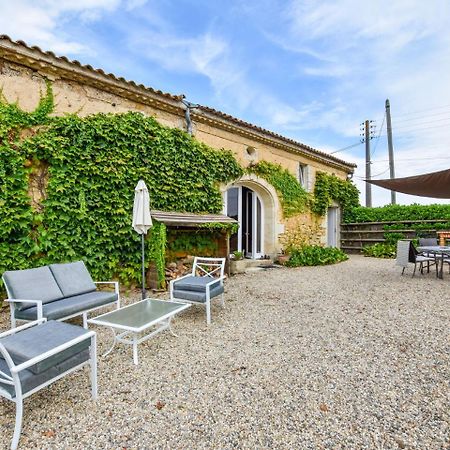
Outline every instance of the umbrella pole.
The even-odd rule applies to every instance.
[[[144,239],[144,235],[142,232],[141,236],[142,256],[142,299],[145,299],[146,295],[145,284],[145,252]]]

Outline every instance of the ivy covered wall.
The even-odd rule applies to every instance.
[[[126,281],[139,280],[140,254],[139,237],[130,227],[135,185],[141,177],[149,188],[152,208],[203,213],[219,213],[223,205],[218,184],[231,182],[242,174],[242,170],[231,153],[225,150],[214,150],[197,141],[181,130],[162,126],[154,119],[138,113],[112,114],[98,114],[82,118],[73,115],[62,117],[50,117],[52,93],[50,85],[36,112],[24,113],[15,105],[1,103],[0,116],[0,274],[5,270],[32,267],[56,261],[68,261],[78,258],[84,258],[95,279],[107,279],[115,275]],[[32,205],[28,194],[30,177],[38,177],[41,170],[41,196]],[[147,239],[150,253],[156,252],[153,239]]]
[[[232,153],[226,150],[215,150],[197,141],[180,129],[164,127],[153,118],[137,113],[97,114],[81,118],[75,115],[52,117],[53,99],[51,84],[46,83],[47,90],[35,111],[26,114],[15,104],[0,101],[0,271],[38,266],[49,263],[84,259],[94,278],[104,280],[118,275],[123,281],[136,282],[140,277],[140,252],[139,237],[130,226],[135,185],[140,178],[144,179],[149,189],[152,208],[170,211],[182,211],[200,213],[219,213],[223,207],[219,184],[226,184],[239,178],[244,173]],[[318,178],[321,188],[316,190],[315,196],[305,192],[293,175],[279,165],[262,161],[248,170],[262,177],[274,186],[280,199],[285,217],[293,217],[301,213],[324,213],[316,204],[325,205],[332,198],[346,201],[347,194],[341,194],[342,186],[350,193],[347,183],[332,176]],[[148,254],[157,264],[158,274],[164,276],[165,226],[156,226],[146,242]],[[171,238],[168,245],[176,247],[177,241]]]

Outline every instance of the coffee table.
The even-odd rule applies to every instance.
[[[108,355],[113,349],[116,343],[119,342],[133,346],[133,360],[135,365],[138,365],[138,345],[159,333],[167,329],[175,336],[170,325],[171,319],[180,312],[192,305],[178,302],[147,298],[138,302],[110,312],[101,315],[88,320],[88,323],[111,328],[114,334],[114,340],[112,346],[103,356]],[[115,330],[119,330],[118,335]]]

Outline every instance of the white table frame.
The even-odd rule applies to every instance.
[[[138,344],[148,340],[167,329],[173,336],[177,337],[171,327],[171,319],[177,314],[191,306],[190,304],[183,304],[183,303],[157,299],[147,298],[138,302],[128,305],[113,312],[121,311],[133,307],[139,303],[151,301],[154,302],[175,303],[179,305],[178,308],[151,321],[139,327],[134,327],[115,323],[101,318],[111,313],[109,312],[88,320],[88,324],[92,324],[107,327],[112,330],[114,337],[113,343],[109,350],[101,356],[107,356],[114,348],[117,342],[133,346],[133,363],[138,366]],[[157,328],[151,332],[144,334],[141,338],[139,335],[155,325]],[[115,330],[123,331],[117,334]]]

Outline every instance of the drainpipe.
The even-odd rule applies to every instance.
[[[190,114],[191,109],[194,109],[200,105],[192,103],[188,101],[183,98],[181,101],[185,106],[185,112],[186,130],[191,136],[193,131],[192,126],[192,122]]]

